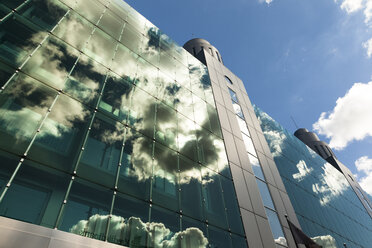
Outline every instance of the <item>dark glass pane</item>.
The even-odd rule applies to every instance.
[[[220,176],[212,171],[206,168],[202,168],[203,192],[202,190],[204,199],[206,217],[209,223],[220,227],[226,229],[228,229],[226,214],[224,203],[222,195],[222,191],[220,183]]]
[[[210,129],[213,133],[219,137],[222,137],[221,128],[220,126],[220,122],[218,117],[217,110],[209,104],[207,104],[207,109],[210,123],[211,127],[211,129]]]
[[[104,14],[99,23],[98,26],[104,30],[106,32],[116,39],[119,39],[124,23],[124,21],[118,17],[113,13],[109,10],[107,10]]]
[[[34,23],[47,30],[51,30],[63,16],[67,11],[68,9],[65,5],[61,4],[56,0],[34,0],[29,2],[18,11],[21,15],[25,17]]]
[[[164,104],[159,102],[157,105],[156,115],[155,138],[157,141],[175,150],[179,149],[178,148],[177,141],[177,112],[173,109]]]
[[[77,172],[77,175],[108,187],[113,188],[115,184],[115,180],[120,159],[120,155],[124,138],[125,126],[101,115],[97,114],[95,119],[93,122],[80,162]]]
[[[209,247],[214,248],[232,248],[231,239],[231,238],[228,232],[212,226],[208,226],[208,227]]]
[[[202,182],[201,178],[200,165],[185,157],[181,155],[179,157],[179,166],[180,174],[179,172],[180,195],[181,209],[183,214],[190,216],[199,220],[203,220],[205,219],[203,211],[202,198]]]
[[[15,169],[19,162],[20,158],[9,153],[2,151],[0,151],[0,159],[1,163],[0,170],[0,194],[2,193],[5,188],[6,185],[14,172]]]
[[[181,243],[180,247],[183,248],[192,248],[196,247],[200,248],[204,248],[208,247],[208,243],[206,226],[205,223],[200,222],[190,218],[184,216],[181,218],[182,228],[181,239]]]
[[[74,180],[63,214],[62,220],[59,229],[65,231],[87,237],[101,240],[105,240],[105,236],[113,194],[113,191],[101,187],[83,180]]]
[[[25,161],[22,165],[9,189],[1,203],[0,210],[0,214],[7,217],[20,220],[31,223],[45,226],[50,228],[54,227],[66,191],[70,180],[71,176],[28,161]],[[27,206],[27,210],[25,210],[24,206]]]
[[[12,68],[7,65],[0,62],[0,88],[7,82],[12,75],[14,72],[15,74],[15,69]]]
[[[166,246],[167,243],[174,243],[174,247],[179,247],[178,242],[179,244],[179,237],[178,237],[180,229],[180,219],[179,214],[172,212],[156,206],[152,205],[151,209],[150,218],[150,224],[151,224],[148,237],[148,247],[153,247],[153,248]]]
[[[94,27],[92,24],[73,11],[70,11],[67,16],[63,19],[56,29],[53,30],[53,34],[60,38],[69,44],[80,50],[82,50],[86,43]],[[74,32],[80,35],[71,35],[71,28],[73,28]]]
[[[57,93],[56,92],[35,80],[21,73],[12,80],[0,96],[0,145],[3,149],[8,150],[14,153],[23,154],[40,125],[42,119],[45,115],[50,107]]]
[[[121,122],[126,123],[129,115],[129,111],[131,104],[131,93],[135,87],[126,80],[116,75],[117,74],[110,73],[107,78],[105,88],[99,104],[99,109],[100,109],[111,117]]]
[[[67,76],[71,70],[79,55],[79,52],[74,48],[68,45],[62,41],[55,38],[51,37],[47,40],[43,44],[35,53],[25,65],[23,69],[24,72],[41,81],[57,89],[64,89]]]
[[[244,248],[248,248],[247,242],[245,238],[235,234],[233,234],[231,235],[233,247],[236,248],[234,247]]]
[[[153,168],[152,158],[153,156],[153,141],[143,136],[131,129],[127,128],[125,138],[125,144],[123,153],[122,158],[120,171],[118,185],[118,190],[137,197],[143,199],[148,200],[150,191],[150,182],[152,174]]]
[[[106,76],[107,69],[85,55],[81,55],[69,76],[65,85],[64,90],[66,93],[91,106],[95,108],[98,96],[104,80]]]
[[[24,1],[25,0],[6,0],[2,1],[2,3],[3,4],[9,8],[11,9],[15,9],[21,5]]]
[[[151,138],[153,138],[154,134],[155,119],[156,103],[156,99],[144,91],[136,87],[133,93],[132,98],[132,102],[130,110],[129,123],[131,125],[138,131],[146,135]]]
[[[231,231],[239,234],[244,235],[244,231],[240,214],[240,212],[235,192],[234,186],[232,181],[223,177],[220,177],[222,186],[225,205],[227,209],[227,216],[229,224]]]
[[[154,173],[152,185],[152,201],[157,204],[175,211],[179,211],[179,190],[177,174],[178,170],[178,159],[177,152],[173,151],[162,145],[158,143],[155,143],[154,154]]]
[[[36,48],[37,44],[41,42],[46,35],[46,34],[39,33],[40,29],[38,27],[16,14],[13,14],[13,17],[7,19],[0,24],[1,29],[0,34],[1,38],[0,43],[0,59],[16,67],[20,66],[25,60],[27,55]]]
[[[148,232],[146,228],[146,224],[148,224],[149,216],[149,203],[144,202],[120,193],[116,195],[112,216],[110,220],[108,236],[106,241],[113,243],[133,247],[145,247],[147,238]]]
[[[71,172],[74,168],[76,159],[78,156],[82,145],[84,134],[88,127],[89,122],[91,118],[91,112],[79,102],[76,101],[64,95],[60,95],[47,118],[44,122],[29,152],[29,157],[32,159],[67,172]]]
[[[258,179],[256,179],[257,184],[259,189],[262,200],[264,204],[264,206],[270,207],[271,209],[275,209],[268,187],[266,183]]]

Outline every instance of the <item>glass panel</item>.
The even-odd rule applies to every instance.
[[[0,96],[0,147],[13,153],[23,154],[40,125],[43,117],[47,112],[53,101],[57,93],[48,87],[31,78],[19,73],[9,84]]]
[[[14,9],[16,8],[24,2],[24,0],[5,0],[1,2],[3,3],[1,4],[3,4],[9,8]]]
[[[264,206],[269,207],[272,209],[275,209],[267,184],[262,181],[258,179],[256,179],[256,180],[260,193]]]
[[[169,77],[172,79],[170,80],[175,80],[175,73],[176,69],[175,60],[173,57],[171,57],[165,52],[161,49],[159,63],[159,69]]]
[[[240,118],[239,116],[236,116],[236,118],[238,122],[241,132],[242,132],[247,135],[250,136],[250,134],[247,127],[245,120]]]
[[[158,94],[158,98],[164,102],[164,103],[173,108],[176,108],[176,104],[178,103],[178,96],[181,92],[181,86],[175,81],[164,74],[160,71],[158,80],[159,90]]]
[[[228,87],[229,93],[230,95],[232,100],[234,101],[232,102],[238,103],[239,103],[239,102],[237,98],[237,96],[235,92],[229,88]]]
[[[224,177],[220,177],[222,186],[225,205],[227,209],[227,216],[229,224],[230,229],[234,232],[243,235],[245,235],[242,223],[242,220],[240,216],[240,211],[238,205],[236,196],[233,183],[232,181],[225,178]]]
[[[189,71],[191,83],[191,88],[193,93],[202,99],[205,100],[204,88],[203,79],[204,75],[203,74],[203,70],[201,66],[196,65],[189,67]]]
[[[99,104],[99,108],[105,113],[121,122],[126,123],[129,115],[129,111],[131,104],[131,93],[135,87],[131,83],[113,73],[110,73],[107,78],[105,88]]]
[[[150,221],[151,226],[148,235],[148,247],[167,247],[169,243],[174,242],[174,247],[179,247],[178,243],[179,243],[178,233],[180,230],[180,218],[178,214],[166,210],[162,208],[157,207],[153,205],[151,208]]]
[[[12,175],[16,167],[19,162],[20,158],[9,153],[0,150],[0,159],[1,163],[0,170],[0,193],[2,193],[5,187]],[[0,207],[1,209],[1,204]]]
[[[103,12],[105,8],[99,1],[95,0],[78,0],[80,1],[76,1],[76,5],[73,9],[81,15],[90,21],[94,24],[96,24],[99,18]]]
[[[129,24],[125,24],[123,32],[121,38],[120,42],[130,49],[131,50],[136,53],[138,53],[140,48],[139,47],[143,39],[143,36]]]
[[[150,195],[150,179],[152,175],[153,167],[152,169],[153,146],[153,141],[143,136],[131,129],[127,128],[126,133],[124,150],[122,158],[120,171],[118,185],[118,190],[125,193],[135,196],[142,199],[148,200]]]
[[[232,101],[233,107],[236,114],[243,119],[244,119],[244,116],[241,109],[240,105]]]
[[[83,236],[100,240],[106,240],[105,236],[113,194],[113,191],[106,189],[94,184],[81,180],[74,180],[63,214],[62,220],[58,229]]]
[[[195,95],[193,93],[193,102],[195,117],[195,122],[202,127],[208,130],[211,130],[210,122],[209,121],[207,107],[207,103]]]
[[[232,248],[231,240],[230,236],[228,232],[211,226],[208,226],[209,247],[214,248]]]
[[[233,247],[246,248],[248,248],[247,242],[245,238],[235,234],[233,234],[231,235]]]
[[[6,19],[3,24],[2,22],[0,34],[1,38],[0,43],[0,58],[13,66],[17,67],[21,65],[24,61],[29,53],[34,50],[46,35],[47,34],[42,35],[39,32],[39,28],[34,25],[28,21],[16,14],[13,14],[13,17]]]
[[[179,149],[178,148],[177,141],[177,112],[163,103],[158,103],[157,106],[156,115],[155,138],[157,141],[175,150]]]
[[[15,74],[15,69],[12,68],[7,65],[0,62],[0,88],[7,82],[12,75],[14,72]]]
[[[243,141],[244,141],[245,147],[247,151],[248,152],[256,157],[257,157],[257,155],[252,141],[249,137],[242,133]]]
[[[266,212],[274,239],[277,244],[281,244],[282,245],[287,246],[287,242],[285,237],[276,212],[273,211],[269,209],[265,208]]]
[[[47,30],[51,30],[63,16],[67,12],[68,8],[64,5],[55,0],[43,0],[41,1],[31,1],[23,7],[19,9],[18,13],[25,17],[34,23],[38,25]]]
[[[60,40],[50,37],[35,53],[26,64],[23,68],[23,71],[35,78],[57,89],[64,89],[65,87],[66,78],[71,70],[79,55],[79,53],[77,50]]]
[[[116,52],[115,57],[112,63],[111,69],[116,73],[130,82],[134,82],[135,77],[136,75],[138,59],[138,55],[129,50],[128,48],[120,44],[119,44]]]
[[[156,105],[156,99],[142,90],[136,87],[133,93],[132,98],[132,102],[130,110],[129,123],[131,125],[137,130],[151,138],[155,137],[154,136],[155,117]]]
[[[135,84],[142,89],[151,95],[155,97],[157,97],[159,93],[160,85],[161,81],[159,79],[159,70],[151,64],[149,63],[145,60],[141,58],[139,58],[138,63],[138,68],[137,70]]]
[[[212,171],[202,166],[203,193],[206,215],[206,217],[209,223],[220,227],[228,230],[225,207],[223,200],[221,187],[220,182],[220,176]]]
[[[73,11],[70,11],[66,17],[65,17],[52,33],[63,40],[81,51],[86,44],[86,42],[91,34],[94,27],[92,24]],[[71,28],[79,35],[71,35]]]
[[[152,185],[152,199],[154,203],[170,209],[175,211],[179,211],[179,190],[177,174],[178,170],[178,159],[177,152],[171,150],[164,146],[158,143],[155,143],[154,154],[154,173]]]
[[[191,91],[183,87],[181,87],[179,91],[179,93],[175,98],[176,104],[176,108],[179,113],[187,117],[191,120],[194,120],[194,117],[192,95]]]
[[[50,228],[54,228],[57,217],[65,195],[71,176],[28,161],[25,161],[22,165],[9,189],[0,205],[0,215],[19,220],[31,223],[45,226]],[[25,211],[25,206],[27,206],[27,211]]]
[[[124,21],[118,17],[109,10],[106,10],[106,11],[103,16],[100,20],[98,26],[113,37],[118,40],[120,37],[121,31],[123,27],[124,23]]]
[[[181,248],[193,248],[195,247],[200,248],[204,248],[208,247],[208,243],[206,225],[203,223],[187,217],[183,216],[182,216],[181,220],[182,224],[182,228],[183,232],[181,234]]]
[[[192,161],[181,155],[179,157],[179,167],[180,173],[179,175],[180,193],[181,209],[183,214],[190,216],[199,220],[204,220],[203,208],[202,203],[202,182],[201,178],[200,165]]]
[[[130,6],[126,3],[124,1],[118,0],[113,0],[109,6],[109,9],[113,11],[116,15],[125,20],[127,17],[128,13],[130,9]]]
[[[265,177],[264,177],[262,169],[258,159],[250,154],[248,153],[249,160],[252,166],[253,171],[256,177],[257,177],[265,181]]]
[[[106,76],[107,69],[98,63],[84,55],[81,55],[79,59],[73,70],[69,76],[64,89],[65,92],[70,95],[95,108],[98,96],[104,80]]]
[[[117,42],[111,37],[102,31],[97,28],[96,28],[91,38],[88,43],[84,48],[83,51],[89,56],[100,63],[105,65],[106,66],[110,67],[116,46]]]
[[[67,172],[71,172],[82,145],[83,137],[88,126],[91,116],[90,111],[80,103],[64,95],[60,95],[47,118],[44,122],[28,154],[30,158],[53,167]]]
[[[211,126],[211,131],[218,136],[222,138],[222,136],[220,124],[218,116],[217,111],[214,107],[209,104],[207,104],[207,108],[209,119]]]
[[[92,125],[79,165],[77,172],[78,176],[101,184],[108,187],[113,188],[115,184],[115,180],[120,159],[120,155],[124,137],[125,126],[97,113],[96,117]]]
[[[178,136],[179,150],[181,154],[195,161],[198,161],[198,157],[197,142],[195,131],[195,123],[192,121],[181,115],[178,115]]]
[[[113,243],[133,247],[145,247],[146,245],[147,233],[146,224],[148,224],[149,216],[149,204],[135,199],[120,193],[116,195],[112,216],[109,227],[108,237],[107,241]]]

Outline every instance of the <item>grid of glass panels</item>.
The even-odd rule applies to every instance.
[[[246,247],[245,236],[228,163],[207,68],[124,2],[120,0],[35,0],[19,1],[10,0],[0,2],[0,162],[0,215],[101,240],[132,247]]]
[[[251,163],[252,167],[260,193],[266,213],[277,248],[278,247],[287,247],[287,242],[275,208],[267,183],[265,178],[252,140],[243,115],[236,93],[232,89],[228,88],[229,92],[236,115],[236,118],[241,131],[241,133],[249,159]]]
[[[269,145],[275,161],[301,226],[305,233],[321,245],[329,244],[327,247],[343,247],[344,242],[349,247],[369,248],[372,243],[372,220],[351,186],[349,184],[344,175],[313,151],[264,112],[255,106],[255,112],[259,120],[266,139]]]

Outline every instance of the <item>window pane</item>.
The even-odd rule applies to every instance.
[[[240,105],[232,101],[233,107],[235,112],[240,118],[244,119],[244,116],[241,109]]]
[[[195,123],[187,118],[181,115],[178,115],[178,136],[179,150],[181,154],[186,156],[194,161],[198,161],[197,139],[196,137],[195,130]]]
[[[285,237],[281,226],[278,218],[277,213],[269,209],[265,208],[266,212],[274,239],[277,244],[281,244],[282,245],[287,246],[287,242]]]
[[[173,109],[162,103],[158,102],[157,106],[156,115],[155,138],[157,141],[175,150],[179,149],[178,148],[177,141],[177,112]]]
[[[80,152],[83,137],[91,119],[91,112],[82,104],[64,95],[60,95],[40,130],[29,152],[28,156],[32,159],[49,165],[60,170],[71,172],[75,165],[74,163]]]
[[[179,167],[180,173],[179,178],[180,190],[181,188],[180,195],[181,209],[183,214],[190,216],[199,220],[204,220],[203,208],[202,201],[202,182],[201,178],[200,165],[190,160],[185,157],[180,155],[179,158]]]
[[[123,25],[124,25],[124,21],[118,17],[109,10],[106,10],[98,25],[100,27],[106,32],[116,39],[119,39]]]
[[[0,87],[2,87],[9,79],[11,77],[14,72],[15,74],[15,69],[5,64],[0,62]]]
[[[181,87],[181,88],[178,95],[177,94],[176,104],[176,108],[178,112],[184,116],[188,117],[190,120],[194,120],[194,114],[192,96],[192,92],[187,89],[183,87]]]
[[[208,130],[211,130],[211,128],[208,115],[207,107],[207,103],[200,98],[193,94],[193,104],[195,116],[195,122],[202,127]]]
[[[115,180],[120,159],[120,155],[124,137],[124,132],[125,130],[124,125],[113,121],[108,118],[101,115],[97,114],[89,134],[77,171],[77,175],[83,178],[99,183],[108,187],[113,188],[115,184]]]
[[[253,171],[256,177],[257,177],[265,181],[265,177],[264,177],[262,169],[258,159],[250,154],[248,153],[249,160],[252,166]]]
[[[225,75],[225,79],[227,83],[232,84],[233,84],[231,80],[226,76]],[[217,53],[217,55],[218,55],[218,54]]]
[[[15,169],[19,162],[20,158],[11,154],[0,150],[0,159],[1,163],[0,172],[0,193],[2,193],[6,185],[14,172]]]
[[[267,184],[258,179],[256,179],[257,184],[260,192],[261,197],[263,201],[264,206],[266,206],[272,209],[275,209]]]
[[[177,174],[178,170],[178,157],[176,152],[156,142],[154,150],[154,173],[152,185],[152,199],[154,203],[175,211],[179,211],[179,190]]]
[[[248,152],[256,157],[257,157],[257,155],[252,141],[251,138],[244,134],[242,134],[243,139],[245,146],[245,147],[247,151]]]
[[[181,248],[194,248],[192,247],[204,248],[208,247],[208,243],[206,226],[205,223],[200,222],[190,218],[183,216],[181,220],[182,224],[182,230],[183,230],[181,242]]]
[[[212,171],[206,168],[202,168],[203,192],[205,206],[206,216],[208,223],[218,226],[225,229],[228,229],[226,217],[226,213],[222,196],[222,192],[220,182],[220,176]]]
[[[237,100],[237,96],[235,92],[229,88],[228,88],[230,96],[233,101],[233,102],[238,103],[239,103],[238,98]]]
[[[231,240],[230,236],[228,232],[211,226],[208,226],[209,247],[214,248],[232,248]]]
[[[139,47],[139,46],[144,38],[143,37],[138,31],[134,29],[131,25],[126,23],[122,34],[120,42],[130,49],[131,50],[136,53],[138,53],[140,48]]]
[[[81,180],[75,179],[72,186],[67,202],[59,229],[65,231],[84,236],[101,240],[105,240],[105,235],[107,226],[107,222],[112,201],[113,191],[106,189],[94,184]]]
[[[120,76],[130,82],[134,82],[134,81],[136,74],[138,61],[138,55],[129,50],[128,48],[120,44],[119,44],[116,52],[115,57],[112,63],[111,69]]]
[[[125,144],[122,158],[120,171],[118,185],[118,190],[125,193],[135,196],[142,199],[148,200],[150,196],[150,182],[153,170],[152,166],[153,148],[153,141],[138,133],[131,129],[127,128],[125,138]]]
[[[104,88],[104,91],[99,104],[99,109],[106,114],[115,119],[123,123],[127,123],[128,118],[129,114],[129,110],[131,105],[131,96],[133,89],[134,91],[134,86],[129,82],[113,73],[110,73],[106,80],[106,84]]]
[[[55,91],[33,79],[21,73],[19,73],[9,84],[0,96],[0,147],[13,153],[23,154],[40,125],[43,118],[47,112],[57,94]]]
[[[241,132],[242,132],[247,135],[250,136],[250,134],[247,127],[245,120],[241,118],[238,116],[236,116],[236,118],[238,122]]]
[[[100,63],[106,66],[111,66],[112,59],[113,57],[117,42],[111,37],[102,31],[97,28],[96,28],[91,38],[88,43],[83,50],[87,55],[95,60]]]
[[[211,129],[210,130],[216,135],[221,138],[222,138],[222,135],[221,131],[220,122],[218,116],[217,111],[212,105],[208,104],[207,103],[207,108],[209,119],[211,125]]]
[[[45,226],[50,228],[54,228],[56,220],[66,192],[71,176],[28,161],[25,161],[22,165],[9,189],[0,205],[0,214],[7,217],[20,220],[31,223]],[[27,211],[23,208],[27,205]]]
[[[248,248],[247,242],[245,238],[235,234],[233,234],[231,235],[233,247],[246,248]]]
[[[99,1],[95,0],[78,0],[80,1],[76,1],[76,5],[73,9],[81,15],[90,21],[94,24],[96,24],[99,18],[103,12],[105,8]]]
[[[146,243],[147,234],[145,226],[148,222],[149,218],[149,204],[128,196],[118,193],[115,199],[112,217],[110,221],[108,236],[108,242],[133,247],[140,246],[144,247]]]

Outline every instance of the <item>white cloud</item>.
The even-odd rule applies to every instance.
[[[330,147],[331,147],[337,150],[341,150],[347,146],[350,141],[357,140],[362,140],[368,136],[372,136],[372,81],[366,84],[362,83],[355,83],[345,95],[337,99],[336,104],[333,110],[327,113],[322,112],[317,122],[313,124],[313,129],[320,134],[330,138]]]
[[[311,239],[315,242],[319,245],[320,245],[324,248],[337,248],[336,241],[331,235],[327,235],[323,236],[317,236]]]
[[[264,3],[265,1],[266,4],[270,4],[273,0],[259,0],[260,3]]]
[[[359,183],[360,185],[363,189],[365,191],[369,194],[372,195],[372,158],[370,158],[366,156],[363,156],[361,157],[355,161],[355,165],[358,171],[362,173],[358,175],[360,176],[359,180]]]
[[[300,160],[296,165],[299,171],[298,173],[293,174],[293,178],[297,180],[297,181],[301,181],[308,175],[313,171],[313,168],[308,168],[305,161],[304,160]]]
[[[341,4],[341,9],[345,10],[347,13],[351,13],[359,10],[363,8],[364,6],[364,1],[362,0],[344,0]]]
[[[372,55],[372,38],[368,40],[362,44],[363,46],[366,50],[368,58],[370,58]],[[371,6],[372,8],[372,5]]]

